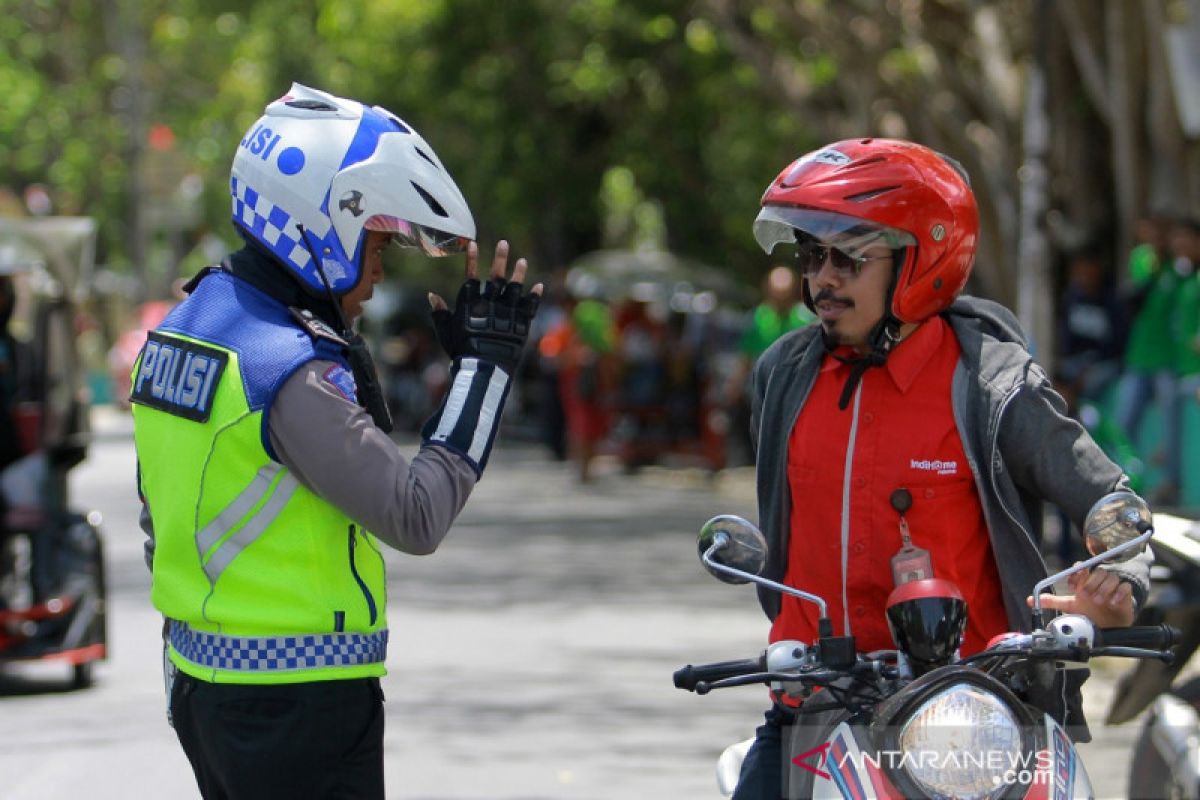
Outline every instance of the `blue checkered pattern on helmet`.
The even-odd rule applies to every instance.
[[[269,248],[275,256],[304,275],[316,275],[311,256],[305,245],[300,239],[299,232],[289,214],[281,208],[272,203],[244,181],[231,177],[232,216],[258,239],[260,243]]]
[[[169,637],[171,646],[187,661],[209,668],[243,672],[281,672],[331,667],[345,667],[384,662],[389,632],[385,629],[371,634],[352,633],[313,634],[270,637],[237,637],[197,631],[180,622],[171,621]]]

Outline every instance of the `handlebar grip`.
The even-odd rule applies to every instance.
[[[1181,633],[1178,629],[1166,624],[1153,626],[1139,626],[1119,628],[1097,629],[1094,643],[1095,647],[1126,647],[1159,650],[1164,650],[1172,647],[1181,639]]]
[[[676,671],[673,677],[675,687],[691,691],[701,682],[711,682],[737,676],[765,671],[765,659],[761,656],[754,659],[747,659],[698,665],[694,666],[690,664]]]

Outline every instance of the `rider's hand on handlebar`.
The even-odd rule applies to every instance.
[[[1068,577],[1068,586],[1073,595],[1059,595],[1041,594],[1041,604],[1043,608],[1084,615],[1099,627],[1123,627],[1131,625],[1135,619],[1131,586],[1120,580],[1118,574],[1105,570],[1083,570]],[[1033,597],[1028,597],[1026,603],[1032,607]]]

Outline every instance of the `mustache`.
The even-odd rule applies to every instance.
[[[831,289],[825,288],[819,291],[813,299],[813,304],[816,305],[821,303],[827,301],[849,305],[854,305],[851,301],[845,298],[837,297]]]

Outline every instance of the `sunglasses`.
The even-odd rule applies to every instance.
[[[798,267],[805,277],[814,278],[821,270],[827,259],[830,261],[835,274],[839,279],[847,279],[857,277],[861,272],[864,264],[874,260],[892,259],[892,255],[870,255],[854,256],[832,245],[826,245],[815,242],[807,242],[799,246],[797,250]]]

